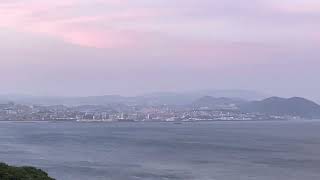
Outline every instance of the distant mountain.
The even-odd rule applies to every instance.
[[[219,97],[223,97],[236,99],[255,100],[263,99],[260,97],[264,97],[264,94],[252,91],[238,90],[205,90],[203,91],[187,92],[183,93],[177,92],[163,92],[153,93],[136,96],[129,97],[117,95],[92,96],[84,97],[57,97],[41,96],[19,95],[0,95],[0,103],[11,101],[18,103],[25,104],[57,105],[58,104],[73,106],[84,105],[98,105],[121,104],[150,105],[161,105],[165,104],[170,105],[189,105],[198,99],[205,96]]]
[[[230,89],[226,89],[224,90],[205,90],[194,92],[195,93],[203,96],[222,97],[233,98],[247,100],[261,100],[266,98],[270,96],[264,93],[250,90],[244,90]]]
[[[242,111],[249,112],[256,112],[275,115],[285,115],[298,116],[306,118],[320,118],[320,105],[319,105],[312,101],[300,97],[296,97],[285,99],[287,98],[274,97],[270,97],[272,98],[268,98],[261,101],[255,101],[243,104],[240,108]]]
[[[220,97],[235,98],[247,100],[260,100],[268,97],[269,96],[265,94],[260,92],[248,90],[247,90],[225,89],[227,90],[203,90],[184,92],[161,92],[151,93],[143,95],[143,96],[150,97],[177,97],[185,96],[186,97],[200,98],[204,96]]]
[[[237,99],[240,100],[240,99],[245,100],[260,100],[265,98],[268,97],[266,94],[254,91],[244,90],[198,90],[200,91],[180,92],[159,92],[146,94],[139,97],[141,100],[141,98],[149,101],[150,102],[158,103],[163,104],[188,105],[198,100],[203,97],[208,96],[219,98],[221,97],[228,98],[235,100]]]
[[[217,98],[210,96],[205,96],[198,99],[192,103],[192,106],[198,108],[204,108],[204,107],[212,109],[237,109],[239,105],[240,105],[247,102],[247,101],[241,99],[235,98],[231,98],[221,97]]]

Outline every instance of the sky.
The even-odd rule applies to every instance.
[[[22,94],[78,96],[114,94],[132,95],[158,91],[185,91],[205,89],[244,89],[260,91],[273,95],[286,96],[301,96],[320,100],[320,84],[318,80],[320,76],[320,0],[314,0],[66,0],[62,1],[52,0],[0,0],[0,58],[0,94]]]

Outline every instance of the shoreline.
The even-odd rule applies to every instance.
[[[170,123],[175,124],[180,123],[178,124],[191,123],[211,122],[291,122],[305,122],[320,121],[319,119],[288,119],[282,120],[284,119],[278,120],[273,119],[271,120],[209,120],[189,121],[127,121],[123,122],[119,121],[52,121],[48,120],[42,121],[34,121],[30,120],[26,121],[20,120],[0,120],[0,124],[2,122],[23,123]]]

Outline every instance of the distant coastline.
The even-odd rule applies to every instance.
[[[118,123],[138,123],[136,124],[143,123],[162,123],[166,124],[185,123],[202,123],[207,122],[205,123],[212,122],[275,122],[294,121],[304,121],[308,122],[313,121],[319,121],[320,119],[268,119],[270,120],[267,119],[263,120],[211,120],[191,121],[49,121],[51,120],[43,121],[30,121],[14,120],[10,121],[8,120],[0,121],[1,124],[1,122],[24,123],[107,123],[113,123],[111,124]]]
[[[0,104],[0,121],[36,122],[42,122],[46,121],[53,122],[71,122],[75,121],[80,122],[135,122],[139,121],[144,122],[186,122],[209,121],[261,121],[272,120],[315,119],[320,118],[320,106],[314,102],[300,97],[286,98],[272,97],[259,101],[250,101],[237,98],[219,97],[205,96],[183,105],[184,100],[176,104],[163,104],[169,98],[159,97],[157,102],[153,99],[148,99],[137,102],[136,100],[132,102],[130,99],[122,99],[117,103],[111,103],[103,105],[79,105],[75,106],[57,105],[37,105],[17,104],[13,102],[9,102],[4,104]],[[159,100],[163,100],[164,102],[160,103]]]

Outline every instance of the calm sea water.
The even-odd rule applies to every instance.
[[[217,122],[173,124],[167,123],[36,123],[0,122],[0,160],[15,165],[33,165],[48,171],[50,175],[60,180],[137,180],[141,179],[150,180],[311,180],[320,179],[320,121],[310,121],[298,122]]]

